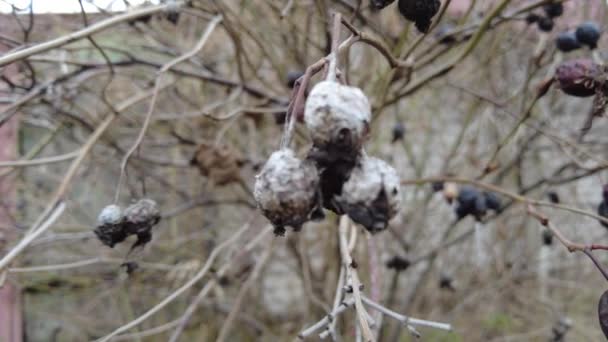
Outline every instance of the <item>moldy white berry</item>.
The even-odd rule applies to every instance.
[[[280,235],[284,234],[284,227],[289,226],[299,231],[302,224],[309,220],[315,211],[319,199],[318,192],[319,181],[318,170],[312,161],[303,161],[296,157],[294,152],[290,149],[282,149],[273,153],[264,166],[261,172],[257,175],[254,190],[254,196],[260,209],[275,227],[275,234]]]
[[[368,134],[371,117],[371,107],[365,94],[358,88],[346,86],[332,81],[322,81],[313,87],[306,102],[304,120],[315,146],[324,149],[330,145],[335,149],[341,150],[347,153],[357,153]]]
[[[114,224],[119,224],[122,219],[122,212],[119,206],[114,204],[104,207],[99,215],[97,220],[99,225]]]
[[[349,178],[342,187],[342,193],[334,198],[337,206],[354,221],[362,225],[372,234],[383,230],[387,227],[388,221],[397,214],[401,202],[400,187],[400,181],[395,169],[381,159],[366,156],[362,156],[351,173]]]

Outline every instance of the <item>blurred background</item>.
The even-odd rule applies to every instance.
[[[332,308],[340,269],[336,215],[328,212],[324,221],[307,223],[300,232],[288,231],[285,237],[274,237],[268,221],[258,211],[251,192],[256,174],[279,143],[292,90],[288,80],[329,53],[332,12],[340,12],[352,25],[386,47],[387,51],[408,63],[408,68],[392,68],[382,54],[368,44],[357,42],[341,55],[342,72],[348,84],[362,88],[372,104],[373,120],[366,152],[392,163],[404,181],[402,210],[386,231],[371,235],[361,228],[353,254],[366,292],[392,310],[413,317],[452,323],[452,333],[421,327],[422,341],[600,341],[604,338],[598,324],[597,303],[607,283],[584,253],[571,253],[526,212],[526,207],[500,192],[501,210],[487,214],[478,224],[472,216],[457,221],[453,206],[425,180],[455,177],[480,181],[533,200],[555,202],[593,214],[602,200],[602,187],[608,180],[608,120],[598,117],[583,141],[576,141],[594,100],[568,96],[554,87],[536,102],[538,84],[552,77],[559,62],[579,58],[607,59],[605,34],[594,51],[584,48],[566,53],[556,50],[555,37],[589,20],[605,29],[608,5],[600,0],[564,0],[564,12],[547,32],[526,21],[530,13],[542,14],[546,1],[441,1],[448,9],[435,17],[430,33],[423,35],[399,13],[397,2],[377,11],[368,0],[194,0],[184,4],[111,1],[70,1],[0,1],[0,50],[3,56],[147,7],[151,13],[118,21],[88,36],[0,66],[0,255],[6,255],[28,232],[65,184],[61,197],[68,207],[59,220],[27,246],[0,275],[0,339],[8,341],[83,341],[99,339],[137,318],[179,289],[209,264],[207,272],[173,300],[133,328],[116,335],[112,341],[167,341],[173,336],[183,341],[293,341],[300,331],[323,318]],[[134,237],[110,249],[94,235],[98,213],[112,202],[125,207],[144,197],[156,200],[162,217],[146,246],[131,250]],[[606,242],[606,229],[592,217],[544,206],[542,210],[570,240],[585,244]],[[376,332],[379,341],[413,341],[411,334],[389,317],[383,317]],[[343,341],[355,341],[355,314],[350,310],[339,317],[337,327]],[[312,145],[303,125],[297,125],[294,145],[300,156]],[[481,32],[480,25],[500,3],[505,6]],[[181,56],[187,57],[160,74],[161,67]],[[132,146],[136,148],[121,173],[121,162]],[[196,49],[206,31],[210,34],[201,49]],[[607,255],[597,252],[598,261],[608,263]],[[82,162],[76,158],[92,142]],[[342,41],[351,33],[343,26]]]

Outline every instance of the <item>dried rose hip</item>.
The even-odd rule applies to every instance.
[[[566,94],[579,97],[589,97],[596,94],[596,87],[601,86],[598,81],[604,73],[601,67],[590,59],[576,59],[562,63],[558,68],[557,67],[555,78],[559,83],[561,90]]]

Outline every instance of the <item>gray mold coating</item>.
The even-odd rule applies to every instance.
[[[278,229],[278,235],[284,226],[290,226],[298,230],[304,222],[308,221],[318,202],[318,194],[319,180],[318,171],[313,162],[300,160],[290,148],[273,152],[261,171],[256,177],[254,196],[263,213]]]
[[[371,106],[366,96],[359,88],[347,86],[331,81],[322,81],[313,87],[306,101],[304,120],[315,146],[323,147],[332,144],[337,144],[349,149],[358,150],[363,143],[369,132],[369,125],[371,118]]]
[[[371,232],[375,233],[384,230],[387,226],[389,221],[398,213],[401,203],[400,180],[396,171],[391,165],[380,159],[364,155],[352,171],[348,180],[344,183],[341,194],[335,197],[335,201],[340,207],[347,214],[356,222],[362,225]]]

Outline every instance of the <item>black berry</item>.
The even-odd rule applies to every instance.
[[[603,199],[599,206],[597,211],[599,215],[603,217],[608,218],[608,185],[603,186]],[[606,228],[608,228],[608,223],[601,221],[599,222]]]
[[[402,140],[404,136],[406,131],[405,127],[402,123],[398,121],[393,127],[392,132],[392,143]]]
[[[532,24],[537,23],[540,19],[541,18],[538,14],[534,13],[530,13],[526,16],[525,20],[527,24]]]
[[[540,17],[537,23],[539,30],[545,32],[549,32],[553,29],[554,23],[552,18],[548,17]]]
[[[543,229],[542,235],[543,245],[549,246],[552,245],[553,241],[553,235],[551,231],[545,229],[544,231]]]
[[[399,256],[394,256],[386,262],[386,267],[390,269],[394,269],[396,271],[403,271],[407,269],[411,264],[410,260],[407,259]]]
[[[592,49],[596,49],[601,33],[599,26],[593,22],[585,22],[577,27],[576,32],[576,36],[579,42],[588,46]]]
[[[547,16],[553,18],[561,16],[563,14],[564,8],[562,3],[557,3],[553,2],[543,6],[543,10],[544,10]]]
[[[557,49],[563,52],[568,52],[573,51],[579,49],[581,45],[576,36],[575,32],[562,32],[557,36],[556,41],[556,45]]]
[[[287,75],[287,82],[286,84],[288,88],[293,88],[297,80],[304,75],[304,73],[300,71],[289,71]]]
[[[418,30],[422,33],[427,33],[431,23],[432,17],[438,12],[441,4],[440,0],[399,0],[398,6],[401,14],[408,20],[414,22]]]
[[[554,191],[549,191],[548,193],[547,191],[547,196],[549,199],[551,203],[558,204],[560,203],[560,198],[558,194]]]
[[[380,10],[386,7],[395,1],[396,0],[371,0],[371,5],[372,9],[379,10]]]

